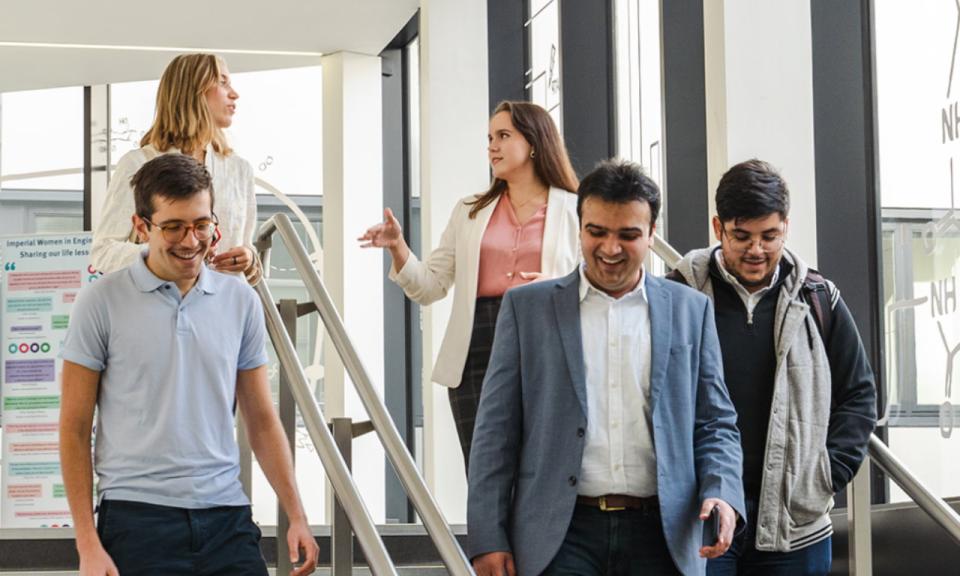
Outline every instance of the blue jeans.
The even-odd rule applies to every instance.
[[[646,576],[675,575],[679,573],[670,555],[662,529],[661,518],[658,510],[629,510],[606,512],[596,508],[578,504],[560,549],[545,571],[542,576],[642,575]]]
[[[830,537],[804,548],[789,552],[780,552],[758,551],[755,546],[758,506],[755,500],[746,501],[747,516],[747,527],[734,537],[732,545],[722,557],[707,561],[707,576],[824,576],[830,573],[832,559],[832,541]]]
[[[229,506],[204,509],[184,509],[118,500],[103,500],[99,506],[97,528],[101,542],[123,576],[147,575],[184,576],[248,576],[266,576],[267,569],[259,547],[260,529],[252,522],[250,506]]]

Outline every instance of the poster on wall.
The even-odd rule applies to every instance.
[[[2,331],[2,378],[0,382],[0,424],[2,432],[2,482],[0,486],[0,523],[4,528],[25,527],[55,527],[69,525],[71,521],[61,474],[58,449],[58,424],[60,400],[60,348],[68,327],[72,305],[80,289],[100,277],[90,266],[91,235],[87,233],[0,237],[0,315]]]

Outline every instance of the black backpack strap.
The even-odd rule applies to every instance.
[[[809,269],[803,283],[802,290],[803,298],[811,308],[825,347],[832,327],[833,301],[834,290],[829,282],[817,270]]]
[[[687,281],[681,273],[677,269],[673,269],[665,275],[665,278],[679,283],[684,285],[688,285]]]

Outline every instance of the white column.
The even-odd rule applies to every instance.
[[[348,333],[379,394],[383,396],[384,355],[383,348],[383,274],[382,253],[378,250],[362,250],[356,239],[368,227],[382,218],[382,140],[381,63],[379,57],[339,51],[322,58],[323,82],[323,281],[343,319]],[[384,452],[374,432],[354,440],[353,448],[353,475],[368,509],[376,523],[385,521]],[[324,340],[324,369],[325,415],[328,419],[338,416],[349,416],[356,421],[369,419],[330,340]]]
[[[486,156],[486,139],[488,120],[488,76],[486,3],[473,0],[422,0],[420,9],[421,67],[421,144],[422,246],[425,253],[437,244],[457,200],[469,194],[481,192],[490,184]],[[424,394],[424,475],[448,521],[454,523],[465,522],[466,485],[459,445],[449,406],[447,389],[431,383],[430,376],[449,315],[451,299],[449,295],[445,300],[423,308]]]
[[[755,157],[769,162],[780,170],[791,192],[791,222],[788,245],[810,264],[815,265],[817,261],[811,29],[810,4],[808,0],[784,0],[776,2],[761,0],[723,0],[722,10],[715,6],[705,10],[706,52],[709,132],[711,198],[722,171],[731,165]],[[722,27],[722,57],[718,63],[711,46],[717,47],[716,33]]]
[[[724,23],[724,0],[703,2],[704,14],[705,82],[707,155],[708,171],[708,211],[711,217],[716,214],[714,193],[721,176],[729,166],[727,151],[727,117],[725,52]],[[714,233],[709,219],[705,224],[710,242],[714,242]]]

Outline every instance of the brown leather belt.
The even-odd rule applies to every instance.
[[[577,504],[598,508],[603,511],[620,511],[629,509],[647,511],[659,510],[659,504],[657,496],[643,497],[638,497],[626,495],[611,494],[597,497],[577,496]]]

